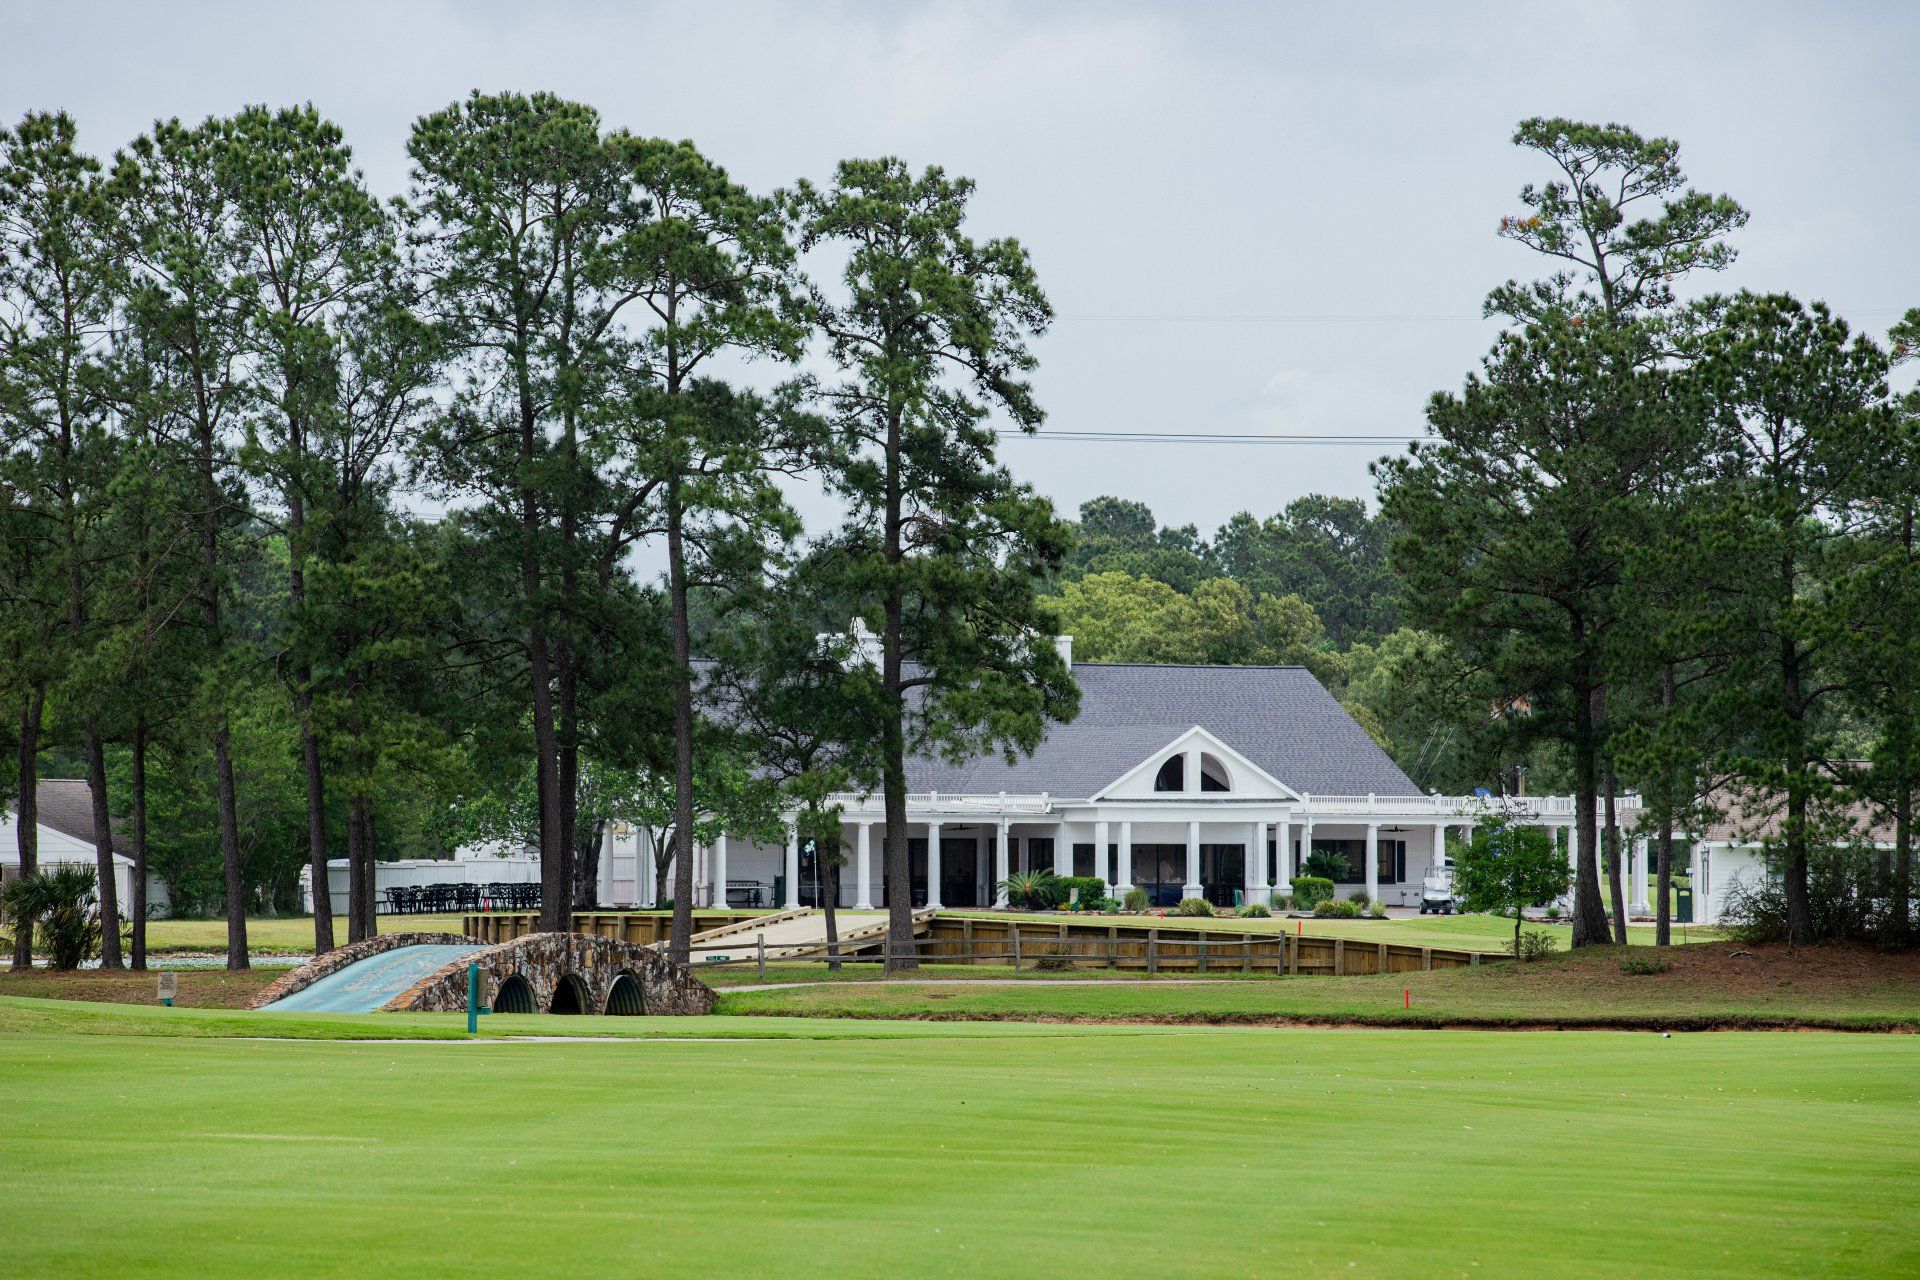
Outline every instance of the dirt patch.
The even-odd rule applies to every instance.
[[[1744,945],[1721,941],[1660,949],[1611,947],[1580,952],[1551,961],[1553,976],[1570,992],[1626,997],[1680,991],[1752,995],[1787,987],[1810,1000],[1859,994],[1889,983],[1920,983],[1920,952],[1884,953],[1859,945],[1833,945],[1790,949],[1780,944]],[[1623,971],[1620,965],[1629,961],[1665,963],[1665,972],[1638,974]]]
[[[158,1006],[157,981],[160,968],[143,972],[90,970],[62,972],[42,971],[0,973],[0,995]],[[282,968],[239,970],[177,970],[178,994],[175,1004],[180,1007],[243,1008],[262,989],[285,974]]]

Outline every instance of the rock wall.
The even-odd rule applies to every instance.
[[[340,946],[289,972],[265,988],[249,1002],[248,1008],[258,1009],[303,989],[313,983],[363,959],[399,947],[424,944],[436,945],[469,943],[475,941],[461,934],[417,933],[385,934]]]
[[[620,976],[629,974],[640,987],[646,1015],[703,1015],[711,1012],[717,999],[713,991],[660,951],[579,933],[538,933],[495,944],[426,977],[384,1007],[391,1011],[460,1012],[466,1009],[468,964],[479,964],[483,1001],[492,1008],[502,984],[517,974],[532,987],[536,1009],[547,1011],[560,984],[570,975],[577,975],[586,987],[588,1013],[605,1013],[613,986]]]

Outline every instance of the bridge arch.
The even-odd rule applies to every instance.
[[[643,987],[637,977],[629,970],[622,970],[614,978],[610,986],[604,1012],[609,1015],[620,1016],[644,1015],[646,1011]]]
[[[531,984],[523,974],[513,972],[501,982],[495,994],[491,1007],[492,1011],[498,1013],[534,1013],[538,1011],[536,996]]]
[[[580,1015],[593,1012],[595,1006],[591,990],[586,981],[579,972],[569,972],[560,976],[555,983],[547,1011],[552,1014]]]

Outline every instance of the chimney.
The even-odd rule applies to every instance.
[[[878,666],[880,655],[878,638],[867,626],[863,620],[856,617],[851,622],[846,637],[849,642],[848,660],[850,664]],[[823,632],[816,637],[823,647],[831,647],[840,641],[841,637],[831,632]]]
[[[1073,638],[1070,634],[1055,637],[1056,649],[1063,663],[1070,668],[1073,662]]]

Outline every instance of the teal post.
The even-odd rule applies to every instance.
[[[470,1035],[477,1035],[477,1020],[479,1012],[479,976],[477,962],[470,962],[468,968],[467,1017],[467,1028]]]

